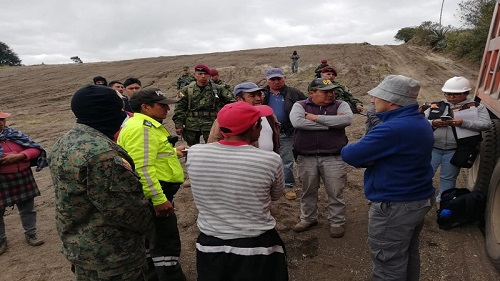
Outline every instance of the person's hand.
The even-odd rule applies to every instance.
[[[177,135],[181,136],[183,132],[183,129],[182,128],[178,128],[178,130],[176,127],[175,131]]]
[[[185,145],[181,145],[176,147],[177,156],[180,158],[181,157],[185,157],[187,155],[187,151],[185,150],[189,149],[189,146]]]
[[[448,122],[450,121],[445,121],[438,119],[434,119],[432,122],[432,126],[435,128],[443,127],[447,127],[449,125]]]
[[[308,120],[315,122],[317,121],[318,117],[317,115],[310,113],[306,112],[305,114],[305,118]]]
[[[0,164],[11,164],[15,163],[20,162],[26,159],[26,155],[22,153],[18,153],[16,154],[4,154],[1,160],[0,159]]]
[[[363,112],[364,108],[362,104],[358,104],[356,107],[356,108],[359,112]]]
[[[155,212],[157,217],[166,217],[168,216],[170,212],[174,212],[175,211],[173,206],[171,202],[170,201],[166,201],[166,202],[160,205],[154,206]]]
[[[448,122],[448,125],[457,127],[461,127],[463,123],[463,119],[459,119],[461,118],[457,119],[453,119],[446,122]]]

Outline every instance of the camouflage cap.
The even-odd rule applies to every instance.
[[[189,70],[189,67],[188,66],[184,66],[183,69],[184,71]]]
[[[167,98],[163,92],[161,92],[161,90],[157,88],[144,88],[139,91],[135,93],[130,97],[129,102],[132,105],[138,105],[152,103],[169,104],[173,104],[177,102],[177,100]]]

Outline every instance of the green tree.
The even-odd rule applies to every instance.
[[[416,27],[405,27],[401,29],[400,29],[394,37],[396,41],[404,41],[404,43],[408,43],[413,37],[415,34]]]
[[[17,54],[12,51],[9,46],[2,42],[0,42],[0,66],[19,66],[21,65],[21,61],[17,55]]]

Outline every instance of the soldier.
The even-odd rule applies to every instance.
[[[291,67],[292,73],[297,73],[298,71],[298,61],[300,57],[297,53],[297,51],[293,51],[292,56],[291,54],[290,58],[292,61]]]
[[[322,59],[320,65],[317,66],[315,70],[315,78],[321,78],[321,72],[323,68],[328,66],[327,61],[326,59]]]
[[[144,280],[147,269],[146,256],[143,236],[151,226],[152,217],[143,194],[139,177],[134,171],[134,163],[126,151],[112,141],[113,134],[117,132],[126,114],[122,109],[123,103],[114,90],[103,86],[88,85],[76,91],[71,102],[71,108],[77,119],[77,124],[68,132],[56,141],[49,156],[49,165],[55,192],[56,228],[62,242],[63,253],[72,265],[77,280]]]
[[[184,66],[183,69],[183,73],[177,80],[177,89],[179,90],[183,88],[183,87],[188,85],[192,82],[197,80],[196,79],[189,71],[189,67],[188,66]]]
[[[144,194],[152,203],[151,210],[153,214],[155,228],[148,236],[150,243],[150,254],[159,280],[182,281],[186,280],[179,261],[181,249],[181,244],[173,202],[175,195],[184,179],[184,173],[178,158],[185,155],[186,146],[179,146],[175,149],[170,141],[170,135],[161,122],[165,119],[169,109],[169,104],[174,104],[175,100],[167,99],[158,88],[145,88],[130,97],[130,104],[134,114],[125,124],[118,137],[118,144],[128,152],[136,164]]]
[[[231,88],[231,86],[224,81],[220,79],[219,78],[219,73],[217,69],[213,68],[210,71],[211,81],[212,81],[216,84],[225,87],[230,90]]]
[[[321,70],[320,77],[329,80],[335,85],[334,92],[336,99],[346,101],[350,106],[353,113],[361,113],[363,110],[363,106],[362,102],[354,97],[350,91],[349,88],[333,80],[337,77],[337,73],[336,69],[330,66],[326,66]]]
[[[181,93],[181,99],[177,102],[173,117],[177,135],[182,135],[190,147],[191,146],[200,142],[200,136],[203,136],[205,142],[207,142],[211,127],[216,118],[217,112],[223,105],[235,101],[231,91],[210,81],[209,82],[210,70],[205,64],[199,64],[195,66],[195,72],[196,82],[182,88]]]

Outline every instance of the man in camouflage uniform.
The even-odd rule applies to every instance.
[[[322,69],[328,66],[327,60],[326,59],[322,59],[319,65],[316,67],[315,72],[315,78],[321,78],[321,73]]]
[[[183,68],[183,73],[177,80],[177,89],[179,90],[183,88],[183,87],[188,85],[192,82],[197,80],[196,79],[189,71],[189,67],[187,66],[186,66],[184,67]]]
[[[76,91],[71,102],[71,108],[77,118],[77,122],[72,129],[56,141],[49,156],[50,169],[55,192],[56,227],[62,242],[62,251],[71,264],[77,280],[146,280],[147,266],[143,235],[152,227],[152,217],[143,194],[139,177],[134,171],[134,163],[128,154],[119,146],[112,141],[113,134],[117,132],[126,115],[122,110],[123,102],[113,89],[92,85],[88,85]]]
[[[209,80],[210,76],[210,70],[205,64],[199,64],[195,66],[195,72],[196,82],[184,87],[180,92],[181,98],[176,104],[173,117],[177,135],[182,135],[190,147],[191,146],[198,143],[201,135],[207,143],[211,127],[216,118],[218,112],[224,105],[236,101],[230,90],[214,83]]]
[[[321,73],[321,78],[327,79],[331,81],[335,85],[334,92],[336,99],[346,101],[350,106],[353,113],[358,113],[358,114],[362,112],[364,108],[362,102],[354,97],[350,91],[349,88],[333,80],[337,77],[337,73],[336,69],[330,66],[322,68]]]
[[[224,81],[219,78],[219,73],[217,69],[213,68],[210,71],[211,81],[216,84],[224,87],[228,89],[229,90],[231,90],[231,85],[228,84]]]

